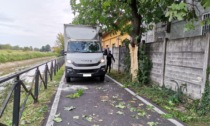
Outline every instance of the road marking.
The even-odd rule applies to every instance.
[[[124,88],[124,89],[134,96],[147,105],[152,106],[155,111],[160,114],[167,114],[161,110],[151,103],[149,102],[145,99],[135,93],[128,88]],[[184,125],[177,121],[178,120],[172,119],[166,119],[168,120],[177,126],[184,126]],[[111,76],[106,75],[106,77],[107,77],[113,81],[120,86],[123,87],[123,85],[119,82],[110,77]]]
[[[57,110],[59,101],[60,99],[60,97],[63,85],[65,84],[64,79],[65,74],[63,74],[62,78],[59,84],[59,86],[57,90],[56,96],[55,96],[53,104],[51,108],[49,116],[47,121],[46,126],[53,126],[54,122],[53,120],[55,115],[56,115]]]

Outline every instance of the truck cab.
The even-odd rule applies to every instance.
[[[64,26],[64,36],[66,57],[65,72],[66,82],[70,82],[72,78],[96,77],[100,77],[100,81],[104,81],[106,68],[106,64],[103,53],[101,45],[101,40],[99,34],[99,27],[93,26],[73,25],[67,24],[65,25]]]

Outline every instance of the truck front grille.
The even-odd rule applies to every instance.
[[[92,64],[78,64],[73,62],[72,64],[77,67],[86,67],[97,66],[101,63],[100,62]]]
[[[77,73],[95,73],[99,70],[97,69],[92,69],[88,70],[73,70]]]

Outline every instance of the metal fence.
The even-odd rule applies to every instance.
[[[12,125],[14,126],[18,126],[27,101],[29,96],[33,97],[34,103],[38,102],[39,92],[41,86],[44,85],[44,89],[47,89],[48,79],[49,78],[52,82],[53,76],[54,75],[56,75],[56,73],[64,63],[65,62],[64,57],[59,57],[59,58],[51,60],[46,62],[32,67],[27,69],[13,74],[0,79],[0,85],[6,82],[8,82],[12,80],[12,79],[16,79],[15,80],[12,85],[11,88],[8,93],[6,99],[4,99],[3,103],[0,109],[0,119],[3,115],[4,111],[8,105],[10,98],[11,100],[13,95],[13,112]],[[26,85],[20,78],[21,75],[27,72],[32,71],[30,70],[35,70],[35,73],[33,78],[32,83],[29,89],[28,89]],[[20,105],[21,91],[21,87],[23,88],[26,93],[27,93],[25,98],[23,101],[22,105]],[[42,65],[42,68],[44,64],[45,65],[43,74],[42,75],[39,69]],[[14,91],[14,95],[13,93]]]

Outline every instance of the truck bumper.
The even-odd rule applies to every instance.
[[[106,67],[104,66],[102,66],[98,69],[91,69],[87,70],[83,69],[74,69],[71,67],[67,67],[66,65],[65,70],[65,77],[79,78],[86,77],[97,77],[104,76],[106,72],[104,71],[106,71]]]

